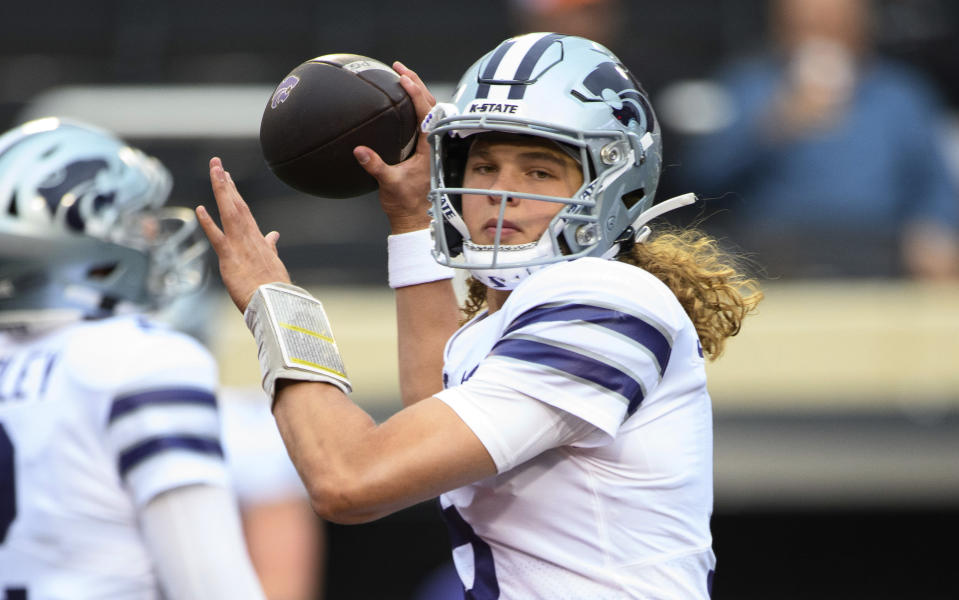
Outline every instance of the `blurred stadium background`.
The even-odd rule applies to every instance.
[[[719,565],[714,596],[722,600],[760,598],[959,598],[952,543],[959,531],[959,286],[890,280],[786,280],[768,281],[766,302],[710,373],[716,419],[716,508],[713,525]],[[297,282],[316,288],[328,307],[356,383],[356,399],[380,420],[397,409],[392,295],[385,283],[385,224],[374,195],[350,200],[322,200],[299,195],[274,179],[263,162],[256,139],[260,115],[275,84],[302,60],[332,52],[352,52],[412,66],[443,97],[466,66],[515,30],[506,1],[409,0],[405,2],[297,0],[211,2],[204,0],[113,0],[5,2],[0,3],[0,124],[4,130],[34,116],[74,116],[111,129],[163,160],[175,175],[174,202],[189,206],[211,202],[205,166],[210,156],[221,155],[264,228],[282,231],[281,252]],[[630,0],[622,3],[625,35],[613,49],[641,79],[656,100],[665,101],[671,85],[708,76],[720,62],[763,43],[764,1],[754,0]],[[426,503],[370,525],[330,528],[326,598],[409,598],[419,582],[448,556],[446,534],[432,505]],[[949,0],[886,0],[878,2],[879,48],[920,68],[938,87],[953,117],[943,127],[959,127],[959,4]],[[237,316],[215,284],[191,324],[220,356],[225,385],[257,385],[255,351]],[[670,150],[683,143],[680,131],[665,129],[666,167],[660,197],[682,192],[682,167]],[[658,104],[659,113],[682,108]]]

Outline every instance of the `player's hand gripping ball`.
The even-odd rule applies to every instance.
[[[415,147],[418,131],[418,122],[412,101],[399,82],[399,75],[383,62],[355,54],[329,54],[306,61],[291,71],[277,87],[264,110],[260,128],[260,144],[267,164],[277,177],[297,190],[320,197],[343,198],[358,196],[375,190],[378,182],[359,166],[352,152],[359,145],[368,146],[378,153],[387,164],[395,164],[409,157]]]

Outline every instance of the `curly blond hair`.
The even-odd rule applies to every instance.
[[[705,355],[712,361],[722,354],[727,339],[739,333],[745,316],[754,310],[763,297],[757,280],[744,274],[740,258],[724,251],[713,237],[695,228],[684,229],[663,226],[646,242],[633,245],[631,249],[617,256],[616,260],[639,267],[654,275],[670,288],[695,326]],[[468,278],[467,296],[462,308],[466,321],[476,315],[486,304],[486,286],[472,278]]]

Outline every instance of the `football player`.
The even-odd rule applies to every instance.
[[[218,393],[224,451],[233,486],[239,503],[242,528],[251,560],[266,597],[271,600],[319,600],[322,596],[325,557],[327,546],[325,526],[312,509],[306,490],[287,454],[262,391],[259,387],[237,387],[223,386]]]
[[[201,284],[207,246],[190,209],[165,207],[172,179],[161,163],[96,127],[50,117],[26,123],[0,136],[0,470],[0,594],[7,598],[107,598],[258,599],[264,597],[247,556],[221,447],[216,399],[217,369],[211,356],[199,343],[150,319],[145,312]]]
[[[424,125],[415,156],[391,167],[366,146],[354,149],[355,158],[379,181],[381,202],[393,229],[388,241],[390,285],[396,290],[403,409],[379,426],[348,399],[350,384],[320,303],[291,282],[276,252],[277,231],[263,236],[219,159],[211,160],[211,178],[223,225],[222,231],[200,207],[199,218],[219,257],[221,275],[258,342],[265,384],[281,434],[321,516],[340,523],[364,522],[438,495],[451,533],[454,563],[469,598],[708,598],[715,561],[709,524],[712,507],[712,420],[703,359],[716,357],[762,295],[710,238],[691,230],[650,232],[647,221],[693,199],[692,194],[653,205],[661,164],[660,130],[647,96],[633,75],[605,47],[579,37],[537,32],[506,40],[467,70],[450,103],[438,104],[413,71],[394,63]],[[452,268],[468,269],[472,279],[463,321],[450,280]]]

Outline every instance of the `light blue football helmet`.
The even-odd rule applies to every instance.
[[[28,122],[0,136],[0,324],[8,327],[47,321],[108,316],[120,307],[155,308],[178,295],[197,289],[204,280],[208,245],[191,210],[186,208],[164,207],[172,187],[171,175],[159,161],[129,146],[106,131],[81,123],[51,117]]]
[[[651,209],[661,170],[662,150],[660,128],[645,90],[625,66],[604,46],[583,38],[552,33],[532,33],[505,40],[468,69],[460,81],[451,102],[437,104],[423,122],[432,150],[430,199],[432,203],[434,256],[440,264],[467,269],[475,277],[491,288],[512,289],[533,271],[547,264],[589,256],[614,257],[623,242],[641,241],[648,232],[644,223],[677,203]],[[469,189],[461,187],[465,162],[471,135],[484,132],[500,132],[535,136],[557,142],[577,159],[582,168],[583,184],[571,199],[498,190]],[[499,244],[499,235],[507,200],[510,196],[564,203],[539,241],[520,245]],[[501,197],[500,221],[494,245],[475,245],[460,215],[460,195],[466,193]]]

